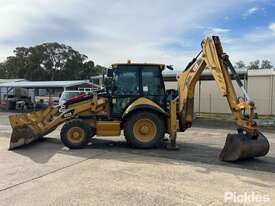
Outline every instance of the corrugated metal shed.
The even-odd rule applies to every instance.
[[[164,81],[176,81],[176,77],[177,73],[181,72],[179,71],[174,71],[172,72],[163,72],[163,75]],[[200,77],[200,80],[214,80],[212,75],[210,71],[209,70],[205,70]],[[239,74],[240,79],[247,79],[247,70],[237,70],[238,76]],[[228,73],[230,74],[232,79],[234,79],[234,78],[231,74],[231,72]]]
[[[13,82],[26,81],[23,79],[0,79],[0,84],[3,83]]]
[[[0,83],[0,87],[17,88],[63,88],[72,87],[80,85],[87,84],[97,87],[97,85],[90,83],[89,80],[77,80],[73,81],[11,81],[3,83]]]
[[[257,70],[248,70],[248,76],[252,76],[250,77],[255,76],[273,76],[275,75],[275,71],[272,69],[261,69]]]

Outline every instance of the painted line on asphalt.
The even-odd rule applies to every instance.
[[[108,152],[102,152],[104,153],[94,155],[90,157],[73,163],[65,166],[61,168],[56,169],[44,174],[38,176],[21,182],[15,184],[7,187],[5,188],[0,189],[0,192],[2,192],[16,187],[30,182],[41,178],[57,172],[63,170],[67,168],[69,168],[84,162],[93,158],[96,157],[100,156]]]

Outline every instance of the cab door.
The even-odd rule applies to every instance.
[[[113,82],[112,95],[112,116],[115,117],[120,117],[127,106],[136,99],[140,97],[141,93],[140,92],[140,82],[139,67],[134,65],[122,65],[118,68],[114,70]]]
[[[166,110],[166,101],[165,88],[163,79],[160,67],[158,66],[144,66],[141,70],[141,81],[142,79],[141,86],[142,86],[141,90],[141,95],[149,99],[150,99],[159,105],[165,110]]]

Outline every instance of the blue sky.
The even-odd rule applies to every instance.
[[[107,0],[61,0],[57,1],[50,0],[46,1],[30,0],[1,0],[0,17],[1,30],[0,35],[0,59],[4,60],[7,56],[12,54],[13,49],[18,46],[31,46],[45,42],[60,42],[69,45],[87,55],[98,64],[107,66],[116,62],[126,62],[128,58],[135,62],[150,62],[172,64],[179,68],[183,68],[196,54],[200,49],[200,42],[206,35],[219,35],[223,43],[224,49],[230,56],[233,62],[241,60],[247,62],[257,59],[269,59],[275,65],[275,0],[184,0],[149,0],[119,0],[115,1]]]

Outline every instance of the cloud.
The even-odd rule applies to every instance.
[[[236,62],[241,60],[247,63],[251,61],[258,60],[256,59],[262,60],[266,60],[264,59],[271,60],[274,66],[275,64],[274,58],[275,44],[270,44],[263,47],[248,47],[236,48],[232,47],[227,49],[230,55],[230,58],[232,62]]]
[[[203,33],[206,35],[222,35],[226,34],[230,32],[230,29],[221,28],[215,27],[209,27],[204,30],[207,30]]]
[[[0,57],[2,60],[9,55],[16,46],[30,46],[50,41],[56,41],[67,44],[87,55],[97,64],[101,64],[107,66],[115,62],[126,62],[128,58],[136,62],[154,62],[159,63],[172,64],[176,67],[184,67],[193,57],[200,48],[200,43],[202,36],[214,34],[221,36],[223,42],[229,46],[235,41],[231,34],[234,28],[224,27],[219,24],[220,21],[231,14],[227,11],[240,11],[249,6],[248,0],[238,0],[224,1],[221,5],[220,0],[205,1],[197,0],[186,0],[188,1],[174,0],[169,1],[161,0],[154,0],[150,1],[144,0],[120,0],[116,1],[106,0],[95,0],[91,1],[83,0],[50,0],[46,1],[28,0],[9,0],[2,3],[0,9],[1,16],[0,21],[1,30],[0,35]]]
[[[250,8],[243,13],[243,17],[245,17],[245,18],[249,16],[255,15],[257,12],[262,11],[265,9],[263,8],[256,7],[252,7]]]
[[[259,9],[260,8],[255,7],[251,7],[253,8],[248,9],[247,14],[251,15],[256,13]]]
[[[222,40],[223,44],[227,44],[232,43],[232,38],[230,36],[231,29],[218,27],[207,27],[209,28],[204,28],[205,31],[203,32],[204,34],[204,36],[219,36]]]
[[[269,29],[272,31],[274,36],[275,36],[275,21],[274,23],[272,23],[269,25]]]
[[[260,28],[256,28],[235,38],[231,38],[231,40],[230,44],[225,44],[224,47],[225,47],[233,62],[235,62],[241,60],[248,62],[258,59],[266,59],[270,60],[274,65],[275,63],[274,55],[275,47],[275,37],[273,29],[275,29],[275,24],[271,24],[268,26],[264,26]]]
[[[254,29],[254,30],[249,32],[242,35],[242,39],[247,42],[254,43],[262,43],[266,44],[268,42],[273,40],[274,38],[271,31],[266,28],[260,28],[258,29]]]

